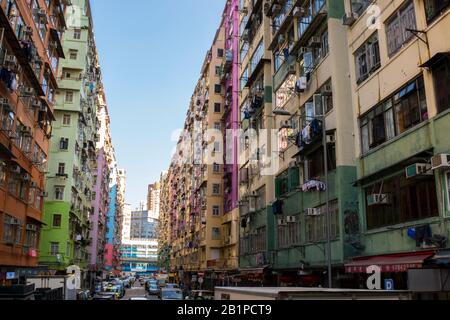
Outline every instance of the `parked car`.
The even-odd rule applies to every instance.
[[[95,294],[92,300],[117,300],[115,293],[111,292],[100,292],[96,294]]]
[[[181,290],[177,288],[170,288],[172,289],[166,288],[162,288],[160,291],[159,298],[162,300],[184,300],[182,290]]]
[[[159,289],[156,283],[150,283],[149,288],[148,290],[149,294],[156,295],[158,295],[160,291],[160,287]]]
[[[172,283],[167,283],[166,286],[166,288],[179,288],[178,284]]]
[[[92,300],[92,298],[91,294],[89,290],[82,290],[77,292],[77,300]]]
[[[213,291],[205,290],[192,290],[189,295],[186,299],[189,300],[214,300],[214,293]]]

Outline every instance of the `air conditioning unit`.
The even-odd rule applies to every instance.
[[[320,47],[322,42],[321,43],[321,38],[318,36],[312,36],[309,41],[308,44],[309,47]]]
[[[36,98],[37,99],[33,99],[31,107],[33,108],[37,108],[36,109],[41,107],[42,104],[41,101]]]
[[[356,13],[352,12],[348,13],[346,13],[343,17],[343,22],[342,20],[343,25],[350,26],[352,26],[357,19],[358,19],[358,15]]]
[[[11,173],[20,174],[21,172],[21,167],[18,165],[13,165],[12,167],[11,165],[10,171]]]
[[[9,102],[10,101],[6,98],[0,98],[0,107],[2,107],[6,109],[10,109]]]
[[[24,136],[32,136],[32,131],[31,127],[22,127],[21,132]]]
[[[423,163],[417,163],[410,166],[408,166],[405,170],[406,174],[406,178],[409,179],[421,176],[428,175],[433,175],[433,173],[431,169],[431,164]]]
[[[48,196],[48,192],[40,192],[39,195],[40,197],[47,198]]]
[[[330,84],[326,84],[328,85],[324,85],[321,91],[322,95],[324,95],[328,96],[332,95],[332,85]]]
[[[22,87],[21,94],[24,96],[29,96],[34,95],[34,89],[31,87],[24,87],[26,86]]]
[[[17,60],[15,56],[13,55],[5,55],[5,56],[4,60],[6,64],[7,63],[11,65],[15,65],[17,64]]]
[[[321,210],[318,208],[308,208],[304,211],[306,211],[306,215],[309,216],[317,216],[321,215]]]
[[[307,12],[305,8],[303,7],[298,6],[296,7],[295,7],[292,13],[293,16],[296,17],[305,17],[307,14]]]
[[[279,220],[278,218],[278,226],[284,226],[288,223],[287,222],[284,218],[280,218]]]
[[[286,218],[286,222],[289,223],[295,223],[296,221],[296,217],[294,216],[287,216]]]
[[[254,198],[258,197],[258,192],[256,191],[252,191],[249,195],[249,196]]]
[[[249,41],[249,30],[247,29],[245,30],[244,30],[241,37],[242,41],[247,42]]]
[[[294,64],[290,64],[288,67],[288,74],[296,74],[296,65]]]
[[[450,167],[450,154],[437,154],[439,155],[435,155],[431,160],[432,165],[432,170],[447,169],[449,169]]]
[[[391,198],[389,194],[372,194],[368,196],[367,197],[367,205],[370,206],[382,205],[386,205],[391,203]]]

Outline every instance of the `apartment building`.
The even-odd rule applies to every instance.
[[[43,215],[43,202],[46,186],[45,174],[50,145],[54,115],[55,91],[59,88],[56,79],[59,69],[59,59],[65,57],[61,45],[61,38],[66,24],[64,14],[66,6],[63,1],[45,1],[1,0],[0,5],[0,61],[1,65],[0,88],[1,127],[0,134],[0,283],[6,283],[6,272],[11,272],[16,280],[38,264],[38,256],[44,252],[39,251],[40,231],[44,222]]]
[[[396,289],[407,288],[409,268],[425,268],[429,261],[439,263],[439,258],[433,259],[436,252],[447,248],[447,240],[450,235],[449,220],[449,187],[450,115],[449,85],[450,69],[450,44],[447,34],[450,27],[449,1],[417,0],[396,1],[380,0],[376,1],[361,1],[358,5],[346,1],[346,16],[343,21],[347,27],[351,87],[353,95],[355,138],[355,150],[359,196],[358,218],[361,225],[360,234],[363,249],[359,256],[346,265],[346,271],[355,278],[365,273],[368,263],[380,265],[383,278],[392,279]],[[374,11],[372,5],[376,6],[377,19],[372,19]]]
[[[111,166],[114,159],[113,151],[110,128],[110,120],[105,95],[103,89],[99,89],[99,103],[97,113],[99,126],[97,136],[98,139],[96,143],[97,155],[97,161],[93,168],[94,172],[94,189],[92,195],[92,201],[93,213],[90,217],[91,226],[92,226],[90,234],[92,241],[89,251],[91,256],[90,267],[91,271],[101,273],[104,268],[105,258],[106,237],[109,203],[109,187],[111,171]]]
[[[223,94],[224,109],[214,108],[221,116],[223,124],[213,126],[221,129],[225,138],[223,149],[214,139],[212,145],[216,155],[223,150],[224,165],[203,166],[203,173],[180,162],[173,162],[167,175],[161,181],[161,235],[160,255],[171,268],[191,276],[197,268],[210,284],[216,283],[211,279],[229,280],[228,284],[255,285],[366,287],[368,265],[379,265],[383,276],[398,289],[406,289],[413,279],[408,278],[408,270],[435,267],[447,253],[449,202],[449,96],[449,44],[443,31],[449,29],[449,1],[419,0],[392,1],[308,0],[241,0],[235,12],[234,1],[227,1],[220,30],[205,64],[218,73],[222,86],[210,87]],[[208,193],[212,183],[215,194],[222,192],[223,213],[213,207],[212,213],[221,216],[222,230],[210,214],[209,203],[216,200]],[[193,157],[195,149],[191,140],[181,137],[176,155]],[[223,35],[224,59],[220,68],[214,60],[215,47]],[[183,203],[190,195],[203,203],[203,211]],[[185,127],[192,134],[193,126],[190,117],[196,117],[192,102]],[[205,225],[197,237],[197,211]],[[214,170],[222,170],[223,182],[214,179]],[[227,265],[238,256],[238,269]],[[207,128],[217,120],[208,114]],[[222,244],[209,236],[210,227],[217,239],[222,238]],[[236,141],[227,129],[237,130]],[[237,93],[234,76],[235,69],[238,75]],[[239,248],[232,248],[235,240]],[[239,31],[237,40],[233,31]],[[233,222],[238,217],[236,228]]]
[[[155,216],[158,216],[160,211],[160,192],[161,190],[160,183],[153,183],[155,184],[151,184],[148,186],[147,201],[147,208],[148,210],[153,212]]]
[[[170,172],[166,171],[161,174],[160,179],[160,212],[158,228],[158,261],[159,267],[163,270],[167,272],[171,269],[170,263],[171,253],[171,238],[170,236],[172,232],[171,225],[170,215],[169,196],[169,173]]]
[[[261,7],[267,23],[264,41],[272,62],[268,71],[272,79],[271,104],[266,110],[267,128],[271,129],[271,150],[278,159],[272,157],[271,162],[272,169],[265,178],[267,192],[250,189],[250,196],[254,199],[250,209],[263,211],[259,221],[251,214],[242,220],[243,237],[241,254],[253,248],[253,267],[259,267],[259,277],[254,273],[249,277],[255,280],[280,285],[329,285],[329,268],[333,279],[342,279],[346,258],[359,253],[361,243],[347,241],[347,218],[358,209],[356,189],[352,185],[356,178],[354,154],[351,90],[348,79],[349,69],[347,55],[347,28],[341,23],[345,4],[341,1],[312,0],[308,1],[265,1]],[[261,177],[259,170],[263,165],[244,169],[243,177]],[[244,121],[258,123],[257,115],[244,111]],[[244,101],[244,108],[249,108],[250,103]],[[266,201],[261,201],[261,195],[265,195]],[[253,182],[248,178],[242,182]],[[244,29],[243,33],[252,33]]]
[[[269,224],[270,217],[268,209],[273,197],[274,191],[271,175],[262,174],[263,169],[268,165],[267,159],[271,158],[272,152],[271,129],[273,125],[272,110],[272,101],[273,83],[271,65],[271,54],[269,50],[271,35],[271,19],[265,15],[263,1],[240,1],[240,7],[239,36],[239,112],[240,127],[243,133],[239,142],[239,201],[240,208],[239,237],[239,265],[241,273],[248,274],[240,280],[245,281],[250,278],[256,280],[263,277],[264,268],[268,265],[268,239],[273,225]]]
[[[94,178],[97,159],[96,145],[98,124],[97,113],[99,102],[98,90],[101,86],[101,74],[94,39],[92,17],[88,1],[79,0],[71,2],[71,7],[81,10],[66,10],[67,29],[63,38],[63,47],[66,58],[62,61],[58,76],[58,90],[56,91],[55,120],[49,156],[46,191],[48,195],[44,205],[44,219],[45,225],[42,229],[39,262],[50,269],[65,273],[68,266],[75,264],[83,270],[83,279],[87,280],[90,258],[89,247],[92,241],[90,234],[92,226],[89,218],[93,213],[91,200],[94,188]]]

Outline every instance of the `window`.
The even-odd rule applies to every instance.
[[[220,240],[220,228],[214,227],[212,229],[212,239],[215,240]]]
[[[399,49],[413,37],[413,34],[406,29],[416,29],[416,20],[413,1],[410,0],[401,8],[395,12],[393,16],[386,23],[386,31],[388,50],[388,54],[390,57],[396,53]]]
[[[69,146],[69,139],[67,138],[61,138],[60,143],[60,149],[63,150],[68,150]]]
[[[71,115],[67,114],[64,114],[63,117],[63,125],[65,126],[69,126],[71,121]]]
[[[218,206],[213,206],[212,215],[215,216],[220,216],[220,207]]]
[[[7,243],[8,244],[19,244],[21,243],[22,231],[23,227],[22,225],[22,221],[12,216],[6,214],[4,215],[3,232],[3,241]]]
[[[376,33],[368,39],[355,53],[356,70],[357,84],[361,83],[377,70],[380,66],[380,57],[378,37],[377,33]]]
[[[299,245],[300,243],[300,223],[299,216],[296,216],[296,222],[292,223],[288,223],[284,225],[279,225],[277,231],[277,236],[278,248],[288,248],[295,245]]]
[[[5,161],[6,160],[0,159],[0,186],[5,186],[6,180],[6,171],[7,165]]]
[[[440,113],[450,108],[450,59],[447,58],[436,64],[431,68],[433,76],[435,92],[436,96],[438,113]]]
[[[81,29],[77,28],[76,29],[75,27],[74,32],[73,38],[77,40],[81,39]]]
[[[365,200],[367,223],[367,229],[373,229],[408,222],[419,220],[439,215],[436,191],[435,176],[424,177],[422,180],[406,179],[404,172],[392,178],[376,183],[365,188],[366,202]],[[386,200],[384,204],[376,204],[372,199],[374,194],[380,194],[385,195]]]
[[[62,186],[56,186],[54,191],[55,191],[54,195],[54,199],[58,201],[60,201],[64,200],[64,187]]]
[[[220,195],[220,184],[213,184],[213,195]]]
[[[220,94],[222,91],[222,86],[220,84],[216,84],[214,87],[214,91],[216,94]]]
[[[220,172],[220,165],[216,163],[214,163],[213,166],[213,172],[216,173]]]
[[[216,113],[220,113],[221,111],[221,104],[219,103],[215,103],[214,106],[214,112]]]
[[[215,69],[215,75],[220,75],[221,73],[221,67],[220,66],[216,66]]]
[[[320,147],[309,155],[304,167],[305,176],[305,180],[321,179],[324,174],[324,154],[323,149],[324,148]],[[336,169],[336,161],[335,144],[328,144],[327,154],[328,156],[328,170],[332,171]]]
[[[219,130],[220,132],[221,128],[221,123],[219,122],[215,122],[214,124],[214,128],[215,130]]]
[[[74,93],[71,91],[66,91],[65,98],[65,102],[68,103],[73,103]]]
[[[51,242],[50,245],[50,255],[53,256],[57,256],[59,253],[59,243],[57,242]]]
[[[352,7],[352,11],[356,13],[357,13],[358,16],[362,16],[367,7],[374,1],[372,0],[360,0],[356,1],[352,1],[351,5]]]
[[[427,23],[429,24],[432,22],[442,13],[450,6],[450,0],[424,0],[425,4],[425,8],[426,14]]]
[[[261,40],[254,52],[254,53],[250,60],[250,67],[249,74],[252,74],[255,69],[264,56],[264,42]]]
[[[53,219],[52,226],[55,227],[61,227],[62,218],[61,214],[55,214],[53,215]]]
[[[77,60],[78,52],[77,50],[69,50],[69,58],[72,60]]]
[[[240,81],[239,84],[241,92],[245,87],[248,81],[248,67],[246,67],[243,72],[241,77],[239,81]]]
[[[58,166],[58,175],[65,175],[65,163],[59,163]]]
[[[310,243],[325,241],[327,237],[326,209],[326,205],[317,208],[320,214],[306,217],[306,241]],[[338,201],[336,200],[330,202],[330,212],[331,234],[331,239],[333,240],[339,238],[339,214]]]
[[[66,249],[66,256],[69,257],[71,256],[71,243],[69,242],[67,242]]]
[[[220,142],[216,141],[215,143],[214,141],[214,148],[213,152],[220,152]]]
[[[401,134],[407,130],[428,119],[426,100],[423,78],[419,77],[408,84],[395,94],[377,106],[360,118],[361,142],[361,146],[363,154],[383,143],[392,139],[396,136]]]
[[[224,55],[224,50],[219,48],[218,50],[217,48],[217,56],[219,57],[223,57]]]
[[[29,248],[36,249],[38,246],[38,236],[39,228],[37,225],[31,224],[27,224],[26,227],[26,235],[25,246]]]

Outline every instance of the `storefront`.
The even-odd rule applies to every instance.
[[[368,278],[378,271],[380,274],[380,282],[381,288],[377,289],[394,290],[408,290],[408,270],[413,269],[420,269],[424,268],[425,261],[436,254],[434,250],[429,251],[423,251],[403,253],[361,257],[354,258],[353,261],[345,265],[345,273],[354,275],[355,285],[360,288],[367,288],[367,282]]]

